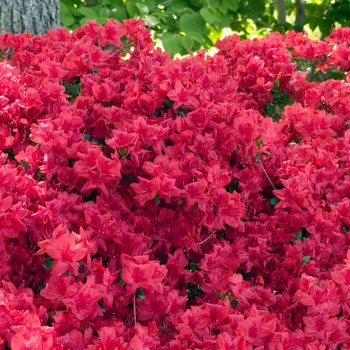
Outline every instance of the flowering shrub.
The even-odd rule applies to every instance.
[[[91,21],[71,34],[65,29],[53,30],[42,36],[4,34],[0,36],[0,276],[0,347],[14,349],[350,349],[350,129],[350,82],[348,78],[350,45],[350,29],[338,27],[324,42],[310,40],[306,35],[293,32],[283,35],[275,33],[262,39],[240,41],[236,35],[217,42],[218,53],[210,57],[204,53],[172,61],[169,54],[153,47],[151,38],[142,21],[128,20],[121,24],[111,20],[104,27]]]

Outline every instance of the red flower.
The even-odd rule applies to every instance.
[[[175,102],[173,106],[174,110],[178,109],[183,106],[187,108],[195,110],[199,105],[199,101],[193,95],[193,89],[186,89],[183,85],[179,80],[176,80],[174,89],[170,90],[167,95],[169,99]]]
[[[11,339],[10,343],[11,349],[16,350],[45,349],[53,349],[55,342],[56,338],[56,334],[52,327],[42,326],[39,318],[37,315],[27,314],[24,319],[22,325],[16,325],[10,328],[16,333]]]
[[[47,253],[51,258],[55,259],[54,264],[52,268],[52,274],[57,275],[64,273],[68,270],[72,274],[76,276],[78,275],[78,262],[84,258],[89,252],[88,247],[82,242],[76,242],[80,237],[73,233],[65,232],[64,225],[60,224],[55,230],[52,235],[52,238],[37,243],[41,249],[34,254],[39,256],[40,254]],[[62,234],[58,237],[57,236],[58,234]]]
[[[103,84],[94,84],[92,87],[92,93],[96,100],[104,102],[110,101],[116,93],[116,84],[115,84],[111,81],[106,79]]]
[[[167,273],[167,269],[164,265],[160,265],[158,261],[149,261],[149,256],[136,256],[132,257],[122,253],[121,258],[124,265],[122,272],[122,277],[124,282],[128,285],[127,290],[127,296],[135,292],[137,288],[142,288],[145,292],[147,291],[152,293],[155,292],[163,295],[163,281]]]
[[[126,30],[124,26],[120,23],[119,23],[112,19],[110,19],[104,24],[102,34],[98,41],[101,46],[105,46],[108,43],[118,48],[121,47],[122,43],[120,39],[126,34]]]
[[[134,196],[134,199],[138,202],[140,206],[144,206],[147,201],[154,199],[157,193],[156,185],[157,179],[148,180],[140,177],[138,177],[138,183],[133,183],[130,185],[132,189],[136,192],[136,196]]]
[[[47,283],[45,287],[40,293],[44,298],[52,300],[62,301],[62,299],[70,297],[76,293],[79,287],[78,285],[74,283],[74,276],[66,276],[61,274],[59,275],[55,275],[51,276]]]
[[[94,320],[96,317],[103,316],[103,314],[97,302],[101,299],[102,295],[103,288],[96,284],[94,276],[88,276],[86,283],[81,286],[76,293],[68,298],[65,298],[62,300],[64,304],[70,311],[78,320]]]
[[[197,182],[193,182],[188,184],[183,187],[185,191],[183,195],[186,201],[186,210],[190,209],[197,203],[199,209],[204,212],[206,211],[206,204],[209,202],[210,198],[208,192],[208,182],[203,179],[201,179]]]
[[[230,225],[232,227],[237,227],[241,225],[241,219],[245,214],[245,207],[241,201],[240,202],[241,196],[236,192],[228,193],[224,188],[221,187],[214,189],[210,192],[211,200],[214,209],[207,218],[208,226],[217,229],[224,229],[224,224]]]

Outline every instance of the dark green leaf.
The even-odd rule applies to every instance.
[[[223,0],[222,3],[223,6],[232,11],[236,12],[238,9],[241,1],[239,0]]]
[[[203,294],[203,292],[200,288],[200,285],[191,283],[186,283],[187,288],[186,290],[188,299],[193,298],[194,298]]]
[[[136,292],[138,297],[142,300],[145,300],[146,298],[143,290],[140,286],[139,288],[137,288]]]
[[[140,15],[138,8],[134,3],[128,2],[126,3],[126,7],[127,13],[128,13],[130,17],[134,17]]]
[[[120,7],[116,8],[112,8],[110,12],[111,13],[111,17],[115,19],[120,22],[124,19],[125,19],[127,18],[127,14],[124,8]]]
[[[304,256],[302,259],[302,264],[305,264],[309,262],[311,258],[311,257],[307,255],[308,256]]]
[[[20,163],[24,168],[26,170],[28,170],[30,167],[29,163],[23,160],[22,159]]]
[[[198,264],[194,262],[190,262],[186,265],[185,269],[190,270],[192,272],[198,270],[199,270]]]
[[[248,0],[248,4],[247,13],[253,20],[257,20],[265,10],[265,2],[262,0]]]
[[[297,232],[295,238],[297,240],[301,240],[302,238],[302,231],[301,230]]]
[[[195,32],[201,35],[203,34],[206,28],[205,22],[201,16],[200,14],[186,14],[180,17],[180,28],[183,32],[187,33],[191,32]]]
[[[269,204],[272,206],[276,206],[280,201],[280,199],[276,197],[271,198],[269,200]]]
[[[239,303],[236,299],[232,299],[231,301],[230,299],[230,307],[233,308],[237,307]]]
[[[183,53],[184,49],[184,46],[182,45],[181,38],[172,34],[165,34],[161,39],[164,49],[172,55],[176,54],[177,53]]]
[[[43,261],[42,265],[45,269],[50,270],[52,270],[53,265],[55,261],[55,260],[51,258],[47,258]]]

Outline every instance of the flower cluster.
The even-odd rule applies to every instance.
[[[325,41],[315,41],[300,33],[272,34],[262,39],[240,41],[236,35],[217,42],[218,53],[208,57],[204,51],[173,61],[169,54],[153,47],[150,33],[142,21],[127,20],[120,24],[111,19],[103,26],[92,21],[71,33],[61,27],[41,36],[2,34],[0,41],[0,348],[23,349],[258,349],[350,349],[350,75],[350,30],[338,27]]]

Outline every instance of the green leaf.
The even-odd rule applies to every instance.
[[[186,290],[188,299],[193,298],[197,296],[199,296],[203,294],[204,292],[200,289],[200,285],[191,283],[186,283],[187,288]]]
[[[51,258],[49,258],[45,259],[42,263],[43,268],[44,268],[48,270],[52,270],[53,265],[55,261],[55,260]]]
[[[215,12],[212,8],[207,8],[205,7],[200,10],[200,14],[205,21],[210,24],[216,23],[214,22],[218,20],[217,19]]]
[[[224,15],[227,14],[228,10],[226,6],[218,6],[218,10]]]
[[[151,27],[156,27],[158,23],[158,21],[156,17],[152,15],[145,15],[143,18],[148,26]]]
[[[302,264],[305,264],[309,262],[311,258],[311,257],[307,255],[308,256],[304,256],[302,259]]]
[[[181,43],[185,49],[187,53],[188,51],[189,53],[189,51],[191,47],[192,42],[191,41],[187,36],[182,36],[181,39]]]
[[[67,6],[61,1],[60,4],[60,13],[61,17],[63,15],[68,15],[70,12]]]
[[[206,27],[205,21],[203,19],[200,14],[186,14],[180,17],[180,28],[183,32],[187,33],[192,32],[196,32],[200,35],[203,35],[204,31],[205,31]]]
[[[93,18],[89,17],[84,17],[79,20],[79,23],[82,27],[82,25],[86,24],[89,19],[95,20],[97,17],[91,17]]]
[[[75,23],[75,20],[73,16],[69,15],[70,16],[61,16],[61,23],[63,27],[69,27]]]
[[[161,202],[158,196],[158,194],[157,194],[154,199],[157,206],[159,206],[160,202]]]
[[[103,25],[104,24],[108,21],[108,18],[106,17],[98,17],[97,19],[96,17],[96,22],[98,22],[98,23]]]
[[[176,36],[173,34],[165,34],[161,39],[164,49],[172,55],[176,54],[177,53],[183,53],[184,49],[184,47],[181,42],[181,38]]]
[[[98,17],[98,13],[92,9],[87,7],[80,7],[75,11],[77,12],[85,17],[92,19]]]
[[[22,159],[20,163],[24,168],[26,170],[28,170],[30,167],[29,163],[23,160]]]
[[[109,18],[111,16],[111,12],[108,8],[104,7],[102,7],[99,11],[98,13],[100,17],[104,17]]]
[[[271,198],[269,200],[269,204],[274,207],[275,206],[280,202],[280,199],[276,197]]]
[[[221,17],[221,28],[229,28],[231,25],[231,19],[229,14],[228,13],[222,16]]]
[[[295,240],[302,240],[303,237],[302,232],[301,230],[297,232],[295,238]]]
[[[137,287],[136,293],[137,291],[137,295],[141,300],[145,300],[146,298],[143,290],[140,286],[138,289]]]
[[[260,149],[260,145],[261,146],[263,142],[262,138],[259,138],[259,139],[255,141],[255,143]]]
[[[190,270],[192,272],[198,270],[200,270],[197,263],[193,262],[189,262],[185,267],[185,269]]]
[[[265,2],[262,0],[248,0],[248,7],[247,14],[253,19],[258,19],[265,10]]]
[[[187,10],[188,6],[188,2],[185,0],[178,0],[176,1],[172,1],[171,6],[172,7],[168,8],[174,12],[180,13]]]
[[[298,231],[293,239],[293,242],[297,240],[304,240],[310,236],[309,232],[303,227],[302,227],[300,231]]]
[[[240,4],[240,0],[223,0],[222,5],[223,6],[230,10],[234,12],[237,12],[238,9]]]
[[[238,300],[237,300],[233,298],[234,299],[230,300],[230,307],[233,308],[237,307],[239,303]]]
[[[65,82],[64,81],[62,85],[66,88],[65,93],[69,95],[72,98],[70,99],[74,99],[79,95],[80,91],[80,84],[72,84]]]
[[[322,19],[318,24],[318,26],[322,34],[322,37],[326,37],[326,36],[330,35],[330,34],[333,24],[332,20],[326,19]]]
[[[130,17],[134,17],[140,15],[138,8],[134,3],[128,2],[126,3],[126,7],[127,13],[128,13]]]
[[[141,15],[148,14],[149,12],[149,10],[147,6],[143,3],[141,3],[137,2],[136,4],[135,2],[135,5],[138,9]]]
[[[192,41],[194,41],[200,44],[203,44],[204,43],[203,38],[204,37],[197,32],[189,32],[187,33],[186,33],[188,38]]]
[[[115,8],[111,9],[110,14],[111,17],[121,22],[123,20],[127,18],[127,13],[125,9],[121,7],[117,7],[119,8]]]
[[[90,135],[85,133],[83,134],[82,135],[85,141],[89,141],[90,137]]]

